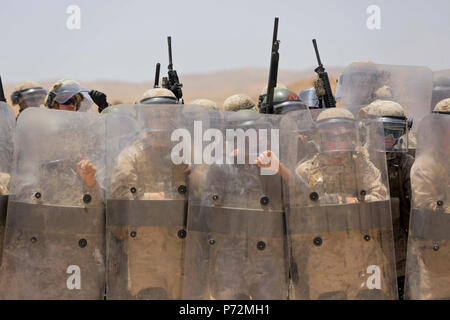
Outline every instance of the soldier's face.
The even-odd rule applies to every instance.
[[[340,151],[353,150],[355,143],[355,135],[352,131],[343,132],[329,131],[325,131],[321,133],[322,143],[324,150],[322,151]]]

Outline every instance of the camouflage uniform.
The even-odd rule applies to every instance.
[[[301,230],[291,233],[293,256],[291,268],[292,279],[296,288],[292,295],[293,299],[366,299],[393,298],[392,288],[395,277],[391,275],[393,268],[388,262],[393,255],[389,243],[393,234],[373,224],[363,227],[362,213],[370,204],[380,202],[384,204],[390,198],[381,173],[369,159],[366,151],[355,149],[353,151],[323,152],[298,164],[295,168],[294,182],[290,182],[290,204],[293,214],[290,228]],[[368,290],[365,286],[366,267],[374,262],[382,265],[383,273],[381,281],[381,290]],[[355,119],[348,110],[334,108],[323,111],[319,116],[317,121],[329,119]],[[366,241],[362,228],[367,228],[366,232],[373,235],[372,241]],[[356,204],[347,204],[347,197],[358,200]],[[312,241],[314,234],[320,235],[320,243],[316,244],[316,238]],[[345,212],[342,220],[343,209]]]
[[[414,158],[408,153],[408,146],[406,143],[403,148],[393,152],[386,151],[387,167],[389,179],[389,185],[394,236],[398,283],[401,300],[403,297],[403,289],[405,273],[408,233],[411,205],[411,187],[410,174],[411,168],[414,162]],[[403,107],[399,104],[395,102],[387,100],[376,100],[360,110],[360,116],[366,120],[375,118],[386,119],[386,128],[388,127],[390,119],[403,119],[404,125],[403,129],[405,133],[401,139],[408,139],[407,122]],[[386,99],[392,96],[392,93],[386,85],[377,92]],[[383,171],[385,167],[385,163],[378,163],[379,169]],[[374,152],[380,152],[384,148],[369,148]],[[370,157],[376,159],[377,156],[372,154]]]

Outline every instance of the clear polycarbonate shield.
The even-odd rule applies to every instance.
[[[207,111],[197,110],[196,106],[152,105],[136,105],[119,107],[115,112],[106,114],[107,133],[119,132],[122,121],[117,121],[116,117],[125,117],[136,122],[138,130],[137,134],[120,136],[120,141],[107,141],[107,159],[110,184],[107,188],[107,250],[108,256],[107,299],[180,299],[181,295],[186,231],[187,204],[189,189],[189,181],[192,173],[190,163],[194,150],[191,144],[195,136],[194,125],[198,125],[197,130],[201,130],[202,123],[207,121]]]
[[[34,88],[21,92],[21,98],[27,107],[40,107],[44,105],[44,101],[47,94],[46,90],[42,88]]]
[[[317,125],[312,141],[318,148],[318,152],[308,153],[300,150],[295,139],[297,126],[307,127],[307,121],[295,121],[289,117],[285,120],[280,133],[283,142],[281,162],[279,173],[283,180],[290,267],[291,282],[290,299],[397,299],[397,292],[393,237],[389,198],[388,180],[384,153],[368,149],[359,138],[355,139],[357,128],[353,126],[355,132],[351,136],[348,125],[343,127],[347,130],[348,139],[335,138],[340,148],[323,148],[332,145],[328,132],[334,126],[337,131],[342,130],[342,121],[328,121],[326,132]]]
[[[365,134],[367,138],[368,143],[371,144],[375,151],[382,152],[404,153],[408,152],[408,124],[406,119],[398,119],[386,117],[379,117],[379,118],[364,120],[363,125],[366,130]]]
[[[9,198],[0,285],[0,297],[7,299],[103,299],[105,286],[105,269],[104,212],[102,183],[96,173],[104,164],[104,148],[105,136],[104,123],[99,115],[37,108],[30,108],[23,111],[17,123],[15,135],[15,145],[14,168],[11,181],[11,194]]]
[[[1,263],[1,254],[3,246],[3,242],[6,219],[7,205],[10,183],[13,155],[13,139],[15,127],[15,117],[12,108],[4,102],[0,102],[0,265]]]
[[[436,104],[442,100],[450,98],[450,69],[442,70],[433,72],[433,88],[431,106],[431,110],[433,110]]]
[[[360,109],[365,106],[378,99],[395,101],[401,105],[405,110],[406,116],[414,119],[418,121],[430,112],[429,106],[430,104],[433,81],[432,79],[433,75],[430,69],[426,67],[414,66],[387,65],[383,64],[365,63],[361,62],[346,68],[340,77],[338,83],[338,90],[340,102],[340,106],[345,107],[357,115]]]
[[[406,284],[405,288],[406,297],[410,299],[450,299],[450,167],[449,163],[450,149],[448,139],[450,132],[450,116],[445,114],[431,114],[422,120],[419,129],[416,159],[411,171],[412,207],[410,221],[406,271]]]
[[[269,151],[279,155],[279,116],[255,113],[251,115],[244,110],[239,112],[218,114],[211,120],[206,139],[208,143],[203,152],[203,165],[194,165],[193,172],[201,176],[200,183],[191,186],[189,197],[189,204],[183,292],[183,299],[286,299],[288,295],[288,278],[282,200],[282,188],[280,176],[276,175],[277,167],[260,168],[256,162],[259,154]]]
[[[319,108],[319,101],[316,92],[314,88],[308,88],[299,93],[299,97],[303,103],[304,103],[310,108]]]

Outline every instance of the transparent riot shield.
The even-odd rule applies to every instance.
[[[312,140],[317,147],[317,153],[300,153],[295,138],[299,127],[307,127],[309,120],[305,115],[299,114],[294,117],[302,120],[286,119],[281,131],[282,141],[288,143],[280,148],[288,151],[282,153],[279,175],[282,177],[285,189],[286,226],[288,238],[291,282],[290,299],[396,299],[397,295],[393,238],[386,168],[384,153],[374,153],[370,157],[367,147],[362,146],[355,121],[347,118],[332,118],[316,121]]]
[[[0,264],[1,266],[1,261],[5,226],[8,197],[10,187],[11,167],[13,156],[13,139],[15,127],[15,117],[12,108],[4,102],[0,102]]]
[[[16,127],[14,166],[11,183],[12,188],[8,206],[0,287],[0,297],[4,299],[103,299],[105,287],[105,265],[104,212],[102,183],[95,173],[104,165],[104,123],[99,115],[37,108],[29,108],[22,112]]]
[[[429,104],[430,105],[433,82],[433,74],[428,67],[375,64],[370,62],[357,62],[349,65],[343,72],[338,80],[337,97],[340,102],[340,106],[347,108],[356,116],[361,108],[378,99],[385,100],[390,100],[398,103],[403,106],[407,117],[418,121],[430,112]]]
[[[448,70],[444,70],[433,72],[433,88],[431,106],[431,110],[433,110],[436,104],[442,100],[450,98],[450,69],[446,69]]]
[[[281,178],[272,170],[260,168],[256,163],[259,153],[271,148],[275,154],[279,154],[279,115],[265,115],[244,110],[236,112],[226,112],[210,118],[210,128],[204,132],[208,144],[203,151],[203,166],[194,165],[193,172],[200,172],[203,179],[191,188],[189,203],[183,293],[183,299],[286,299],[288,295],[288,279]]]
[[[111,175],[107,180],[112,182],[107,188],[107,299],[180,299],[181,295],[185,246],[188,192],[190,192],[189,180],[192,173],[190,164],[191,152],[191,141],[194,137],[194,122],[204,119],[209,112],[200,108],[204,112],[190,112],[197,106],[151,105],[131,105],[119,107],[116,113],[106,115],[107,132],[117,132],[121,123],[113,117],[122,116],[134,119],[138,126],[138,135],[121,136],[120,144],[112,140],[107,142],[107,162],[110,167],[107,171]]]
[[[411,170],[412,208],[410,222],[406,272],[406,297],[410,299],[450,299],[450,168],[448,159],[450,155],[450,150],[448,139],[450,132],[450,116],[445,114],[431,114],[422,120],[419,130],[416,160]]]

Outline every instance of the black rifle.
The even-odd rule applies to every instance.
[[[279,18],[275,17],[274,25],[273,36],[271,51],[271,57],[270,64],[269,77],[266,95],[267,99],[266,98],[267,103],[264,109],[264,113],[274,114],[273,106],[274,90],[277,85],[277,79],[279,59],[279,53],[278,53],[280,41],[277,39],[278,27],[278,22]]]
[[[2,83],[1,78],[0,76],[0,101],[5,102],[6,102],[6,98],[4,92]]]
[[[160,70],[160,63],[157,63],[156,66],[155,74],[154,87],[152,88],[159,88],[159,84]]]
[[[172,53],[171,38],[172,37],[168,36],[168,46],[169,58],[168,73],[168,77],[167,88],[172,91],[179,101],[180,100],[183,104],[182,95],[183,97],[182,89],[180,89],[184,86],[179,82],[179,79],[176,70],[173,69],[172,58]]]
[[[326,108],[332,108],[336,107],[336,103],[332,91],[328,75],[323,66],[320,57],[316,41],[316,39],[312,40],[316,55],[319,66],[314,70],[318,75],[319,79],[317,83],[316,93],[319,101],[319,105],[322,109],[324,104]]]

